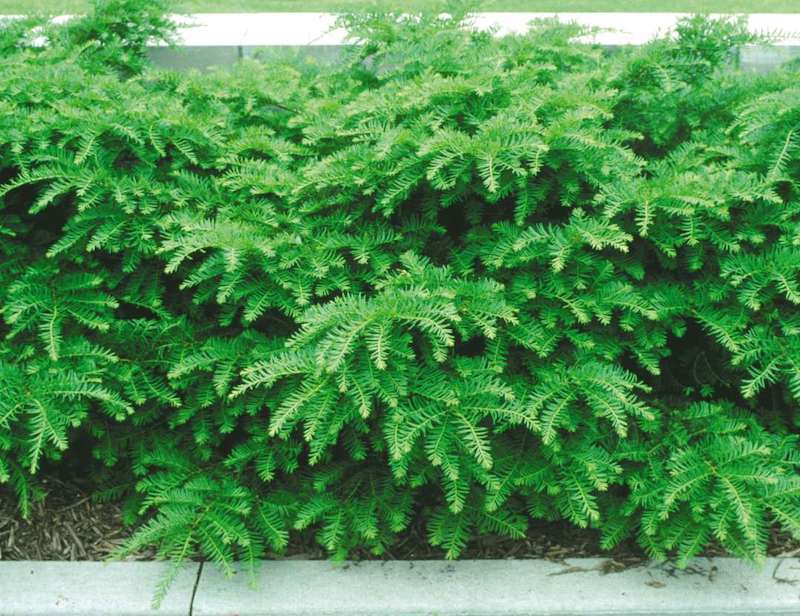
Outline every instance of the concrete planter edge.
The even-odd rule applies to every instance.
[[[648,562],[624,568],[605,558],[569,559],[557,562],[539,559],[504,560],[339,562],[298,560],[264,561],[253,577],[241,571],[228,579],[212,565],[191,563],[183,567],[159,610],[151,608],[152,592],[170,564],[154,562],[105,563],[0,562],[0,616],[138,616],[157,614],[164,616],[567,616],[768,615],[800,615],[800,558],[769,558],[761,568],[732,558],[697,558],[686,569],[679,569],[671,563]]]

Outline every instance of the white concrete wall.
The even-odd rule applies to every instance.
[[[317,46],[340,45],[346,42],[346,32],[335,27],[336,16],[329,13],[257,13],[241,14],[204,13],[187,16],[176,16],[176,20],[183,25],[179,33],[185,46]],[[524,32],[531,20],[556,17],[563,21],[571,21],[604,30],[591,38],[595,42],[608,45],[641,44],[672,29],[678,20],[687,15],[680,13],[545,13],[523,12],[483,12],[475,15],[474,23],[481,28],[497,27],[500,34]],[[748,16],[748,24],[753,32],[783,32],[785,37],[776,44],[791,46],[800,44],[800,13],[794,14],[753,14]]]
[[[179,26],[179,49],[153,49],[152,55],[157,64],[170,67],[183,68],[230,64],[240,58],[253,55],[261,47],[286,47],[303,49],[320,57],[329,58],[336,56],[336,48],[348,43],[347,33],[336,25],[336,16],[330,13],[310,12],[280,13],[203,13],[173,16]],[[584,40],[610,46],[640,44],[671,31],[679,19],[688,15],[683,13],[580,13],[484,12],[474,14],[474,24],[482,29],[495,28],[499,34],[525,32],[532,20],[555,17],[566,22],[575,22],[600,30]],[[751,14],[746,17],[751,32],[776,35],[773,49],[750,48],[742,50],[741,65],[744,69],[766,70],[789,59],[800,57],[800,12],[789,14]],[[67,20],[70,16],[59,16],[58,21]]]

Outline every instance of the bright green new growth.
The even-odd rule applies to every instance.
[[[316,529],[319,542],[337,558],[361,547],[381,555],[416,518],[426,520],[430,542],[454,559],[477,533],[523,537],[529,518],[561,519],[602,530],[604,549],[632,536],[654,557],[677,556],[682,564],[714,541],[742,558],[760,559],[772,523],[800,537],[800,413],[800,90],[796,66],[757,77],[731,68],[737,46],[750,40],[740,23],[687,19],[677,37],[614,53],[573,42],[580,28],[544,22],[524,36],[498,38],[471,30],[460,18],[364,16],[346,22],[361,43],[339,64],[323,68],[304,61],[246,62],[228,72],[183,75],[144,71],[143,41],[164,28],[153,12],[131,20],[134,2],[118,0],[102,16],[51,33],[51,47],[29,47],[26,28],[11,24],[0,33],[0,332],[0,481],[10,483],[24,513],[36,491],[36,471],[59,462],[84,465],[105,498],[126,498],[142,525],[126,549],[152,545],[176,563],[199,554],[225,567],[286,549],[295,530]],[[123,8],[130,33],[104,40],[115,4]],[[79,456],[89,446],[95,461]]]

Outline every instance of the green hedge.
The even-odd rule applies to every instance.
[[[180,74],[147,70],[143,45],[150,36],[168,34],[158,11],[136,11],[138,1],[114,0],[84,20],[48,30],[49,47],[31,47],[30,21],[7,25],[0,34],[0,449],[0,476],[26,512],[41,474],[68,468],[92,479],[99,497],[122,499],[141,526],[126,549],[152,545],[177,562],[200,554],[224,566],[287,549],[295,531],[315,528],[319,542],[336,558],[364,548],[381,555],[412,522],[425,520],[430,542],[452,559],[478,534],[523,537],[531,517],[600,529],[604,549],[632,536],[652,557],[686,560],[714,542],[741,558],[762,558],[771,524],[800,536],[800,185],[800,71],[794,66],[756,77],[733,69],[736,47],[751,40],[740,23],[691,18],[681,22],[678,37],[612,53],[572,42],[580,28],[542,22],[525,36],[491,37],[450,18],[365,15],[346,19],[359,44],[335,67],[298,60],[242,63],[228,72]]]

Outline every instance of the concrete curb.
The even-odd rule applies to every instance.
[[[193,616],[381,616],[547,616],[608,615],[647,616],[663,615],[800,614],[800,560],[771,561],[759,571],[736,559],[699,559],[683,572],[668,564],[650,564],[609,574],[609,559],[570,559],[562,564],[542,560],[444,561],[333,563],[322,561],[266,562],[259,572],[255,591],[247,587],[246,575],[225,581],[212,567],[204,572],[193,604]]]
[[[166,562],[125,562],[113,563],[91,562],[21,562],[0,562],[0,616],[139,616],[156,613],[162,616],[185,616],[190,614],[192,599],[200,568],[199,564],[191,563],[182,568],[158,612],[152,612],[151,604],[154,591],[170,566]]]
[[[697,559],[683,571],[668,563],[648,563],[618,571],[609,559],[591,558],[555,562],[540,560],[428,561],[380,561],[335,563],[327,561],[267,561],[258,569],[254,587],[245,573],[226,580],[214,567],[191,564],[183,569],[158,613],[149,607],[151,595],[166,566],[162,563],[46,563],[16,562],[0,563],[0,616],[143,616],[147,614],[206,616],[663,616],[800,615],[800,558],[771,558],[759,569],[733,558]]]

